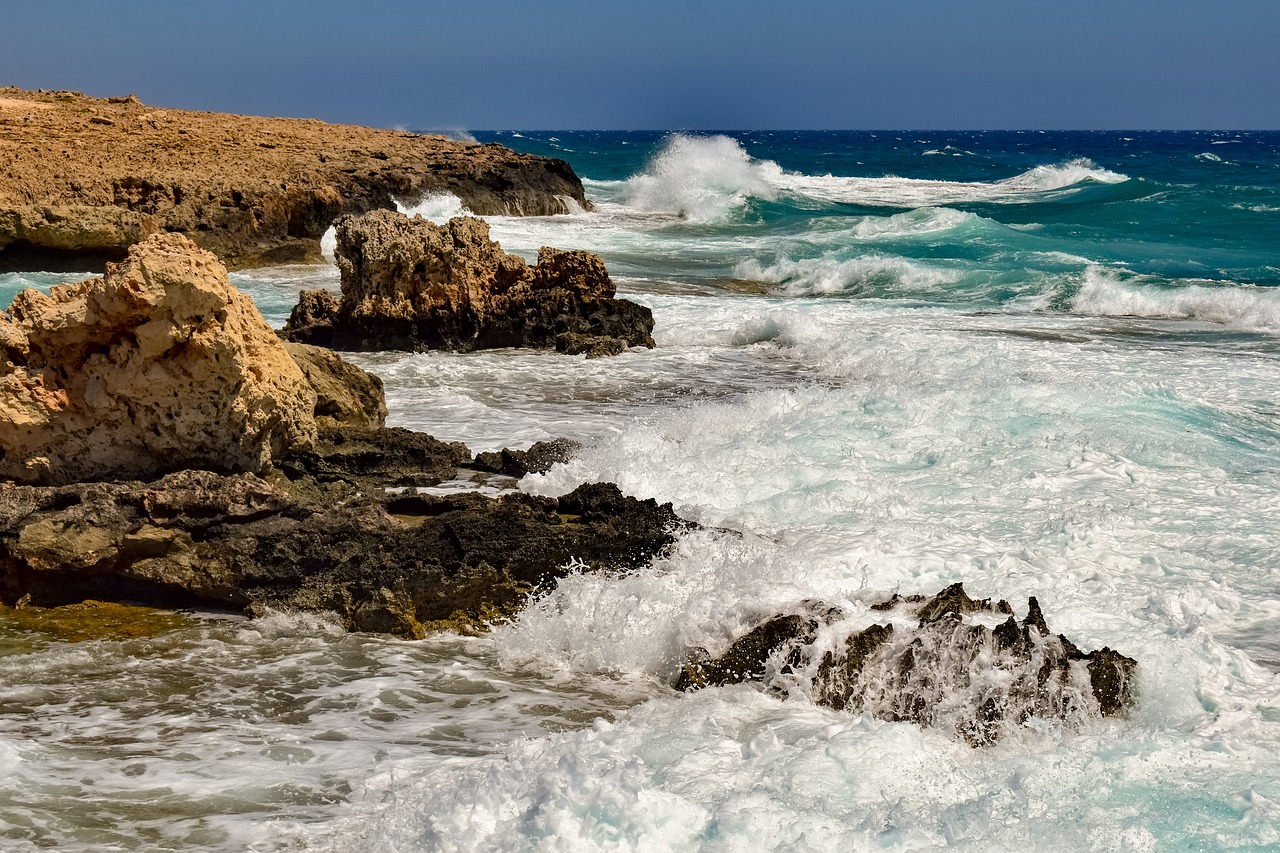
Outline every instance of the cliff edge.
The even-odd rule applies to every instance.
[[[105,262],[123,260],[130,245],[160,231],[180,232],[234,269],[279,263],[320,261],[319,237],[339,215],[394,208],[396,199],[412,203],[434,193],[453,193],[475,214],[551,215],[589,206],[580,181],[565,161],[516,153],[499,145],[470,143],[400,131],[331,124],[312,119],[270,118],[149,107],[135,97],[99,99],[76,93],[0,89],[0,270],[100,270]]]

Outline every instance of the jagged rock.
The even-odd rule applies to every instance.
[[[691,649],[674,686],[682,690],[749,681],[762,682],[789,693],[798,685],[819,704],[856,713],[870,712],[879,718],[949,728],[973,746],[992,744],[1033,717],[1075,724],[1091,716],[1122,716],[1132,704],[1136,661],[1107,647],[1085,654],[1064,636],[1050,634],[1035,597],[1028,601],[1028,615],[1020,624],[1006,601],[972,600],[958,583],[933,596],[896,596],[871,608],[891,621],[842,632],[837,623],[845,617],[838,611],[819,612],[808,602],[799,614],[776,615],[732,644],[724,654],[714,659],[702,648]]]
[[[182,471],[151,482],[102,483],[49,487],[0,484],[0,601],[49,607],[89,599],[137,601],[153,605],[242,608],[254,614],[273,609],[336,612],[349,629],[419,636],[431,625],[454,626],[515,611],[532,591],[550,586],[572,566],[584,570],[633,568],[644,564],[672,542],[672,529],[680,523],[669,505],[625,497],[612,485],[587,485],[559,500],[520,494],[491,499],[473,493],[444,497],[412,493],[358,497],[348,490],[339,500],[281,477],[272,483],[250,474],[224,476],[205,471]]]
[[[382,428],[388,413],[383,382],[380,378],[349,363],[329,349],[297,343],[286,343],[285,347],[316,394],[315,419],[318,427],[351,426],[365,428]]]
[[[0,475],[28,483],[63,483],[119,477],[142,477],[189,467],[225,471],[261,471],[286,452],[304,447],[314,441],[316,396],[296,364],[248,297],[229,286],[225,267],[214,257],[178,234],[158,234],[131,248],[126,261],[109,267],[105,276],[54,288],[48,296],[29,288],[15,298],[7,315],[0,311]]]
[[[398,131],[329,124],[309,119],[266,118],[146,107],[135,98],[95,99],[76,93],[44,93],[0,87],[0,255],[0,269],[101,269],[103,262],[123,259],[128,246],[160,230],[183,233],[233,268],[321,260],[320,237],[339,215],[395,207],[395,198],[410,204],[434,193],[452,193],[477,214],[549,215],[590,208],[580,181],[563,160],[519,154],[498,145],[482,145]]]
[[[541,347],[597,355],[613,353],[630,346],[653,347],[651,311],[641,305],[614,298],[615,288],[599,256],[584,252],[541,248],[535,267],[490,241],[487,223],[471,217],[456,217],[443,226],[390,211],[375,211],[360,217],[345,217],[337,222],[337,261],[343,282],[340,302],[323,293],[305,292],[282,334],[291,340],[349,350],[403,349],[468,351],[504,347]]]
[[[479,470],[519,478],[529,473],[546,473],[553,465],[567,462],[580,447],[577,443],[566,439],[536,442],[526,451],[505,449],[477,454],[471,466]]]

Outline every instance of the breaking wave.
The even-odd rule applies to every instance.
[[[1213,323],[1249,331],[1280,331],[1280,290],[1243,285],[1186,284],[1171,287],[1154,278],[1127,275],[1123,272],[1094,265],[1086,268],[1080,288],[1070,302],[1071,312],[1093,316],[1127,316],[1157,319],[1190,320]]]
[[[1126,175],[1103,168],[1085,157],[1054,164],[1037,166],[1015,176],[992,182],[962,182],[895,177],[847,177],[805,174],[787,171],[774,161],[754,159],[737,140],[724,135],[700,136],[673,134],[644,170],[623,182],[622,197],[626,206],[638,212],[668,214],[699,222],[721,220],[743,209],[753,199],[772,201],[785,197],[802,202],[919,208],[961,203],[1025,201],[1030,196],[1067,190],[1086,184],[1115,184],[1130,180]]]

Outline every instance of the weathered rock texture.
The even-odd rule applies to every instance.
[[[459,627],[516,610],[530,592],[553,585],[570,563],[588,570],[634,568],[648,561],[672,541],[671,529],[679,523],[670,506],[625,497],[611,484],[586,485],[558,500],[515,493],[495,499],[468,493],[449,497],[357,491],[363,476],[345,477],[342,454],[323,452],[328,479],[306,473],[306,463],[288,467],[270,481],[248,474],[226,476],[203,471],[179,471],[155,481],[40,487],[0,484],[0,602],[48,607],[89,599],[136,601],[154,605],[245,609],[252,614],[270,609],[336,613],[349,629],[417,636],[434,627]],[[466,449],[439,443],[414,446],[410,434],[391,430],[388,436],[363,438],[364,453],[346,457],[364,470],[395,470],[400,462],[376,459],[380,445],[403,462],[416,454],[424,467],[415,476],[428,481],[430,466],[451,477]]]
[[[338,215],[394,207],[394,199],[413,202],[433,193],[452,192],[476,213],[546,215],[588,207],[580,181],[565,161],[515,153],[501,146],[452,141],[441,137],[326,123],[308,119],[265,118],[148,107],[135,98],[95,99],[71,92],[35,92],[0,87],[0,269],[99,269],[104,261],[122,259],[128,246],[157,231],[180,231],[234,268],[286,262],[321,261],[319,238]]]
[[[1007,601],[972,600],[957,583],[935,596],[894,597],[873,609],[885,612],[885,621],[852,631],[838,629],[845,616],[840,610],[809,602],[796,613],[776,615],[734,642],[726,652],[714,660],[703,648],[692,649],[675,686],[683,690],[755,680],[787,693],[798,687],[816,702],[835,709],[950,729],[974,746],[991,744],[1033,717],[1076,724],[1089,717],[1123,715],[1133,701],[1132,686],[1137,662],[1107,647],[1085,654],[1064,636],[1049,632],[1036,598],[1029,598],[1027,616],[1019,623]]]
[[[345,426],[369,428],[379,428],[384,425],[388,412],[385,401],[384,385],[381,379],[342,359],[332,351],[324,348],[295,343],[286,343],[285,347],[316,394],[315,418],[318,428]]]
[[[463,351],[502,347],[554,347],[564,352],[610,355],[632,346],[653,346],[651,312],[641,305],[614,298],[615,288],[599,256],[585,252],[541,248],[536,266],[505,252],[490,238],[487,223],[471,217],[456,217],[443,226],[390,211],[375,211],[360,217],[345,217],[337,222],[337,261],[341,274],[341,300],[326,292],[304,292],[283,333],[292,340],[345,350],[436,349]]]
[[[316,393],[250,299],[229,285],[226,270],[217,259],[178,234],[160,234],[132,247],[125,262],[110,266],[105,276],[54,288],[49,295],[26,289],[15,298],[7,315],[0,311],[0,476],[30,483],[63,483],[119,477],[141,477],[188,468],[257,472],[288,451],[308,446],[315,437]]]

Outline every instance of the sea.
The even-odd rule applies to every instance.
[[[515,484],[523,492],[557,496],[586,481],[610,481],[699,523],[649,566],[630,573],[576,573],[483,636],[438,635],[416,642],[345,632],[325,618],[281,613],[252,621],[203,615],[154,638],[68,642],[0,620],[0,849],[7,851],[1019,851],[1280,851],[1280,132],[511,132],[472,133],[474,139],[566,159],[581,176],[595,210],[552,217],[486,217],[503,249],[532,259],[541,245],[599,252],[623,296],[653,309],[657,347],[594,360],[526,350],[352,356],[385,380],[391,423],[489,451],[563,436],[583,443],[577,458]],[[959,581],[972,596],[1007,598],[1020,618],[1035,595],[1051,628],[1087,650],[1109,645],[1138,660],[1133,709],[1122,719],[1028,720],[991,747],[973,748],[951,731],[816,706],[798,671],[790,688],[734,685],[681,694],[670,685],[691,646],[718,654],[760,621],[818,600],[870,623],[872,605],[893,595],[930,594]],[[280,267],[231,275],[279,327],[302,288],[338,288],[336,267]],[[404,209],[437,222],[466,212],[456,197],[433,196]],[[0,276],[0,305],[20,289],[69,279],[36,271]]]

